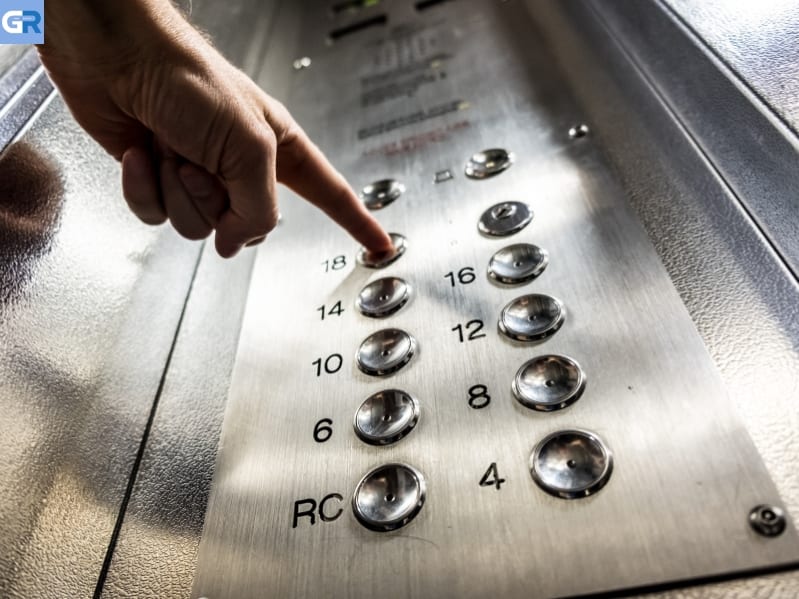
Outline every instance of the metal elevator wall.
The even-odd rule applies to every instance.
[[[146,230],[127,214],[117,186],[117,168],[73,123],[58,99],[53,100],[15,150],[0,157],[0,186],[11,200],[29,179],[41,182],[23,216],[1,199],[3,241],[20,239],[3,261],[3,298],[0,320],[2,380],[0,392],[5,419],[0,465],[6,485],[0,493],[0,594],[11,596],[89,596],[94,589],[170,347],[199,248],[164,230]],[[685,73],[661,57],[689,50],[692,44],[663,23],[647,22],[645,13],[614,24],[606,14],[604,27],[585,17],[590,11],[530,0],[530,6],[576,98],[683,299],[791,513],[798,510],[796,396],[799,334],[794,308],[799,301],[796,282],[725,184],[706,163],[706,157],[634,69],[643,67],[652,82],[661,67],[671,78],[658,80],[671,91]],[[232,263],[222,262],[207,248],[203,253],[135,484],[102,592],[107,597],[186,597],[191,586],[226,396],[253,255],[249,252]],[[298,3],[239,1],[221,4],[194,0],[193,18],[213,36],[218,47],[279,99],[293,76],[290,63],[304,52],[295,39],[303,16]],[[796,597],[799,587],[795,572],[669,592],[667,597]],[[716,14],[702,13],[704,5],[691,9],[703,19],[705,33]],[[689,64],[702,82],[701,48]],[[32,213],[39,224],[32,229],[8,226],[21,223]],[[281,16],[281,29],[273,29],[277,10],[294,12],[294,19]],[[644,46],[624,45],[635,30],[643,38]],[[757,395],[750,391],[753,376],[766,386]],[[651,51],[655,41],[668,43],[659,56]],[[672,2],[688,18],[686,3]],[[39,165],[26,173],[19,165]],[[690,108],[701,119],[703,107]],[[95,265],[98,252],[108,259]],[[685,109],[676,99],[670,108]],[[642,51],[630,62],[630,51]]]

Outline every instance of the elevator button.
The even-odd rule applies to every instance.
[[[506,305],[502,311],[498,325],[500,332],[512,339],[520,341],[535,341],[542,340],[552,335],[559,330],[565,320],[565,309],[561,301],[551,296],[540,294],[531,294],[517,298]]]
[[[517,400],[525,407],[541,411],[552,411],[564,408],[578,400],[584,391],[586,378],[579,364],[569,357],[558,355],[547,355],[534,358],[523,365],[518,371],[512,384],[512,391]]]
[[[534,215],[530,207],[522,202],[511,201],[497,204],[486,210],[482,215],[478,223],[478,230],[485,235],[495,237],[502,237],[511,235],[520,231],[528,225],[532,220]]]
[[[361,192],[360,196],[364,204],[368,209],[373,210],[381,209],[390,204],[401,196],[404,192],[406,188],[403,184],[393,179],[384,179],[372,183],[364,187]]]
[[[539,276],[547,267],[549,259],[548,252],[532,244],[521,243],[508,246],[496,252],[489,261],[488,274],[491,279],[504,284],[521,284],[532,280]]]
[[[375,531],[384,532],[398,529],[408,524],[420,511],[424,503],[426,495],[426,484],[423,475],[416,469],[408,465],[397,463],[392,463],[375,468],[366,474],[357,485],[352,502],[353,512],[358,521],[365,527]]]
[[[503,149],[497,148],[482,151],[475,154],[470,158],[465,167],[465,172],[468,177],[474,179],[482,179],[494,176],[502,172],[511,166],[515,159],[514,154]]]
[[[365,267],[378,269],[383,268],[391,264],[404,254],[407,248],[407,242],[403,235],[396,233],[389,233],[395,251],[377,254],[367,251],[364,247],[360,248],[357,257],[358,263]]]
[[[550,434],[535,447],[530,459],[530,472],[535,482],[546,492],[565,499],[572,499],[588,496],[600,490],[609,480],[613,466],[612,453],[597,435],[584,430],[566,430]]]
[[[409,301],[411,288],[403,279],[396,277],[385,277],[372,282],[363,288],[359,294],[356,304],[360,312],[368,317],[381,318],[391,315],[401,309]]]
[[[410,361],[416,351],[416,340],[405,331],[394,328],[389,328],[377,332],[371,335],[363,341],[356,355],[356,361],[360,370],[366,374],[374,376],[384,376],[397,371]]]
[[[365,400],[356,413],[354,423],[354,429],[358,437],[366,443],[373,445],[387,445],[397,442],[413,430],[418,421],[420,413],[419,402],[412,395],[400,390],[392,389],[377,392]]]

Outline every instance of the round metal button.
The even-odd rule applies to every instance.
[[[363,341],[356,355],[356,361],[360,370],[366,374],[374,376],[384,376],[397,371],[410,361],[416,351],[416,340],[405,331],[394,328],[389,328],[377,332],[371,335]]]
[[[588,496],[600,490],[609,480],[613,466],[613,460],[611,452],[597,435],[584,430],[566,430],[550,434],[535,447],[530,459],[530,472],[535,482],[546,492],[562,498],[571,499]]]
[[[508,246],[496,252],[489,261],[488,274],[491,279],[504,284],[521,284],[532,280],[539,276],[547,267],[549,260],[549,252],[531,244],[521,243]]]
[[[502,311],[498,325],[500,332],[510,338],[519,341],[536,341],[545,339],[552,335],[560,329],[565,319],[565,309],[561,301],[551,296],[540,294],[530,294],[515,299],[505,306]]]
[[[545,355],[533,359],[524,364],[518,371],[512,384],[512,391],[517,400],[525,407],[541,411],[552,411],[564,408],[578,400],[584,391],[586,378],[579,364],[569,357],[558,355]]]
[[[361,524],[371,530],[383,532],[399,529],[409,523],[420,511],[424,503],[426,495],[426,484],[423,475],[416,469],[406,464],[392,463],[375,468],[366,474],[357,485],[352,501],[353,514]]]
[[[532,221],[534,215],[530,207],[522,202],[511,201],[497,204],[488,209],[482,214],[478,223],[478,230],[485,235],[495,237],[502,237],[511,235],[520,231]]]
[[[366,443],[373,445],[387,445],[397,442],[413,430],[417,423],[420,415],[419,402],[412,395],[400,390],[392,389],[377,392],[365,400],[355,414],[354,425],[355,432],[360,439]]]
[[[401,309],[410,299],[411,288],[403,279],[396,277],[385,277],[372,282],[363,288],[359,294],[356,303],[360,312],[368,317],[381,318],[391,315]]]
[[[468,177],[474,179],[482,179],[494,176],[502,172],[508,168],[513,164],[515,158],[514,154],[498,147],[482,151],[475,154],[470,158],[465,167],[465,172]]]
[[[378,269],[383,268],[391,264],[397,260],[404,254],[407,248],[406,238],[402,235],[397,233],[389,233],[394,248],[394,252],[388,252],[377,254],[367,251],[364,247],[360,248],[357,257],[358,263],[365,267]]]
[[[372,183],[364,187],[360,195],[363,202],[366,207],[371,210],[381,209],[390,204],[401,196],[404,192],[406,188],[403,184],[393,179],[384,179]]]

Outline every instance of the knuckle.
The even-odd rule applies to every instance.
[[[258,219],[251,221],[251,227],[249,233],[250,239],[265,236],[276,228],[278,221],[278,215],[276,210],[270,210],[265,211]]]
[[[277,138],[274,132],[271,128],[262,126],[263,127],[258,127],[258,130],[253,132],[253,141],[255,146],[260,150],[266,153],[270,156],[273,156],[277,147]]]

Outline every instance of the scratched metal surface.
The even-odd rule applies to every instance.
[[[257,257],[228,403],[193,593],[194,597],[317,596],[545,596],[574,594],[700,577],[796,561],[799,555],[794,527],[775,541],[758,538],[746,526],[745,515],[756,502],[781,502],[750,439],[728,402],[720,377],[648,237],[591,137],[571,143],[564,133],[580,113],[520,2],[491,5],[464,1],[425,12],[426,24],[361,32],[327,47],[323,41],[330,21],[307,11],[307,30],[297,43],[315,62],[298,77],[288,99],[303,123],[357,185],[388,175],[404,180],[408,193],[378,215],[387,227],[409,237],[410,251],[386,272],[406,277],[417,289],[413,303],[389,321],[415,334],[422,350],[409,366],[386,382],[370,380],[355,369],[352,356],[360,340],[383,324],[360,318],[350,306],[360,287],[380,274],[353,267],[354,244],[317,212],[286,194],[283,201],[284,224]],[[500,307],[523,290],[498,289],[482,278],[469,287],[449,289],[444,273],[468,265],[481,270],[501,241],[479,238],[474,225],[484,207],[502,199],[526,199],[537,213],[533,225],[513,239],[533,241],[551,251],[552,263],[540,279],[523,289],[553,293],[566,303],[569,314],[565,328],[544,345],[528,349],[499,339],[494,327]],[[430,493],[421,514],[405,529],[385,536],[362,529],[347,510],[334,522],[291,527],[294,501],[336,492],[347,498],[369,467],[399,459],[413,464],[426,474]],[[609,485],[592,499],[568,502],[545,496],[532,482],[525,468],[531,447],[548,432],[575,425],[599,432],[616,453],[617,467]],[[510,377],[529,356],[551,351],[568,353],[582,362],[589,375],[589,389],[579,403],[558,414],[532,414],[510,399]],[[399,385],[420,397],[423,418],[413,433],[394,448],[369,448],[357,441],[348,424],[363,397],[387,385]],[[477,183],[463,179],[460,167],[471,152],[498,144],[515,150],[519,162],[499,178]],[[370,79],[371,106],[361,107],[362,77],[418,62],[418,70],[405,70],[402,98]],[[486,322],[487,337],[461,346],[450,328],[475,317]],[[466,403],[466,389],[481,382],[493,390],[490,408],[473,412]],[[312,362],[333,353],[345,356],[343,370],[317,379]],[[476,484],[491,461],[508,481],[499,491]],[[325,445],[313,442],[313,426],[321,417],[334,420],[334,434]],[[316,308],[340,300],[348,308],[341,317],[320,320]],[[321,263],[338,255],[347,255],[348,268],[325,274]],[[416,19],[407,5],[393,4],[390,19],[409,23]],[[434,187],[433,172],[453,167],[455,180]],[[321,96],[336,100],[320,107]]]

